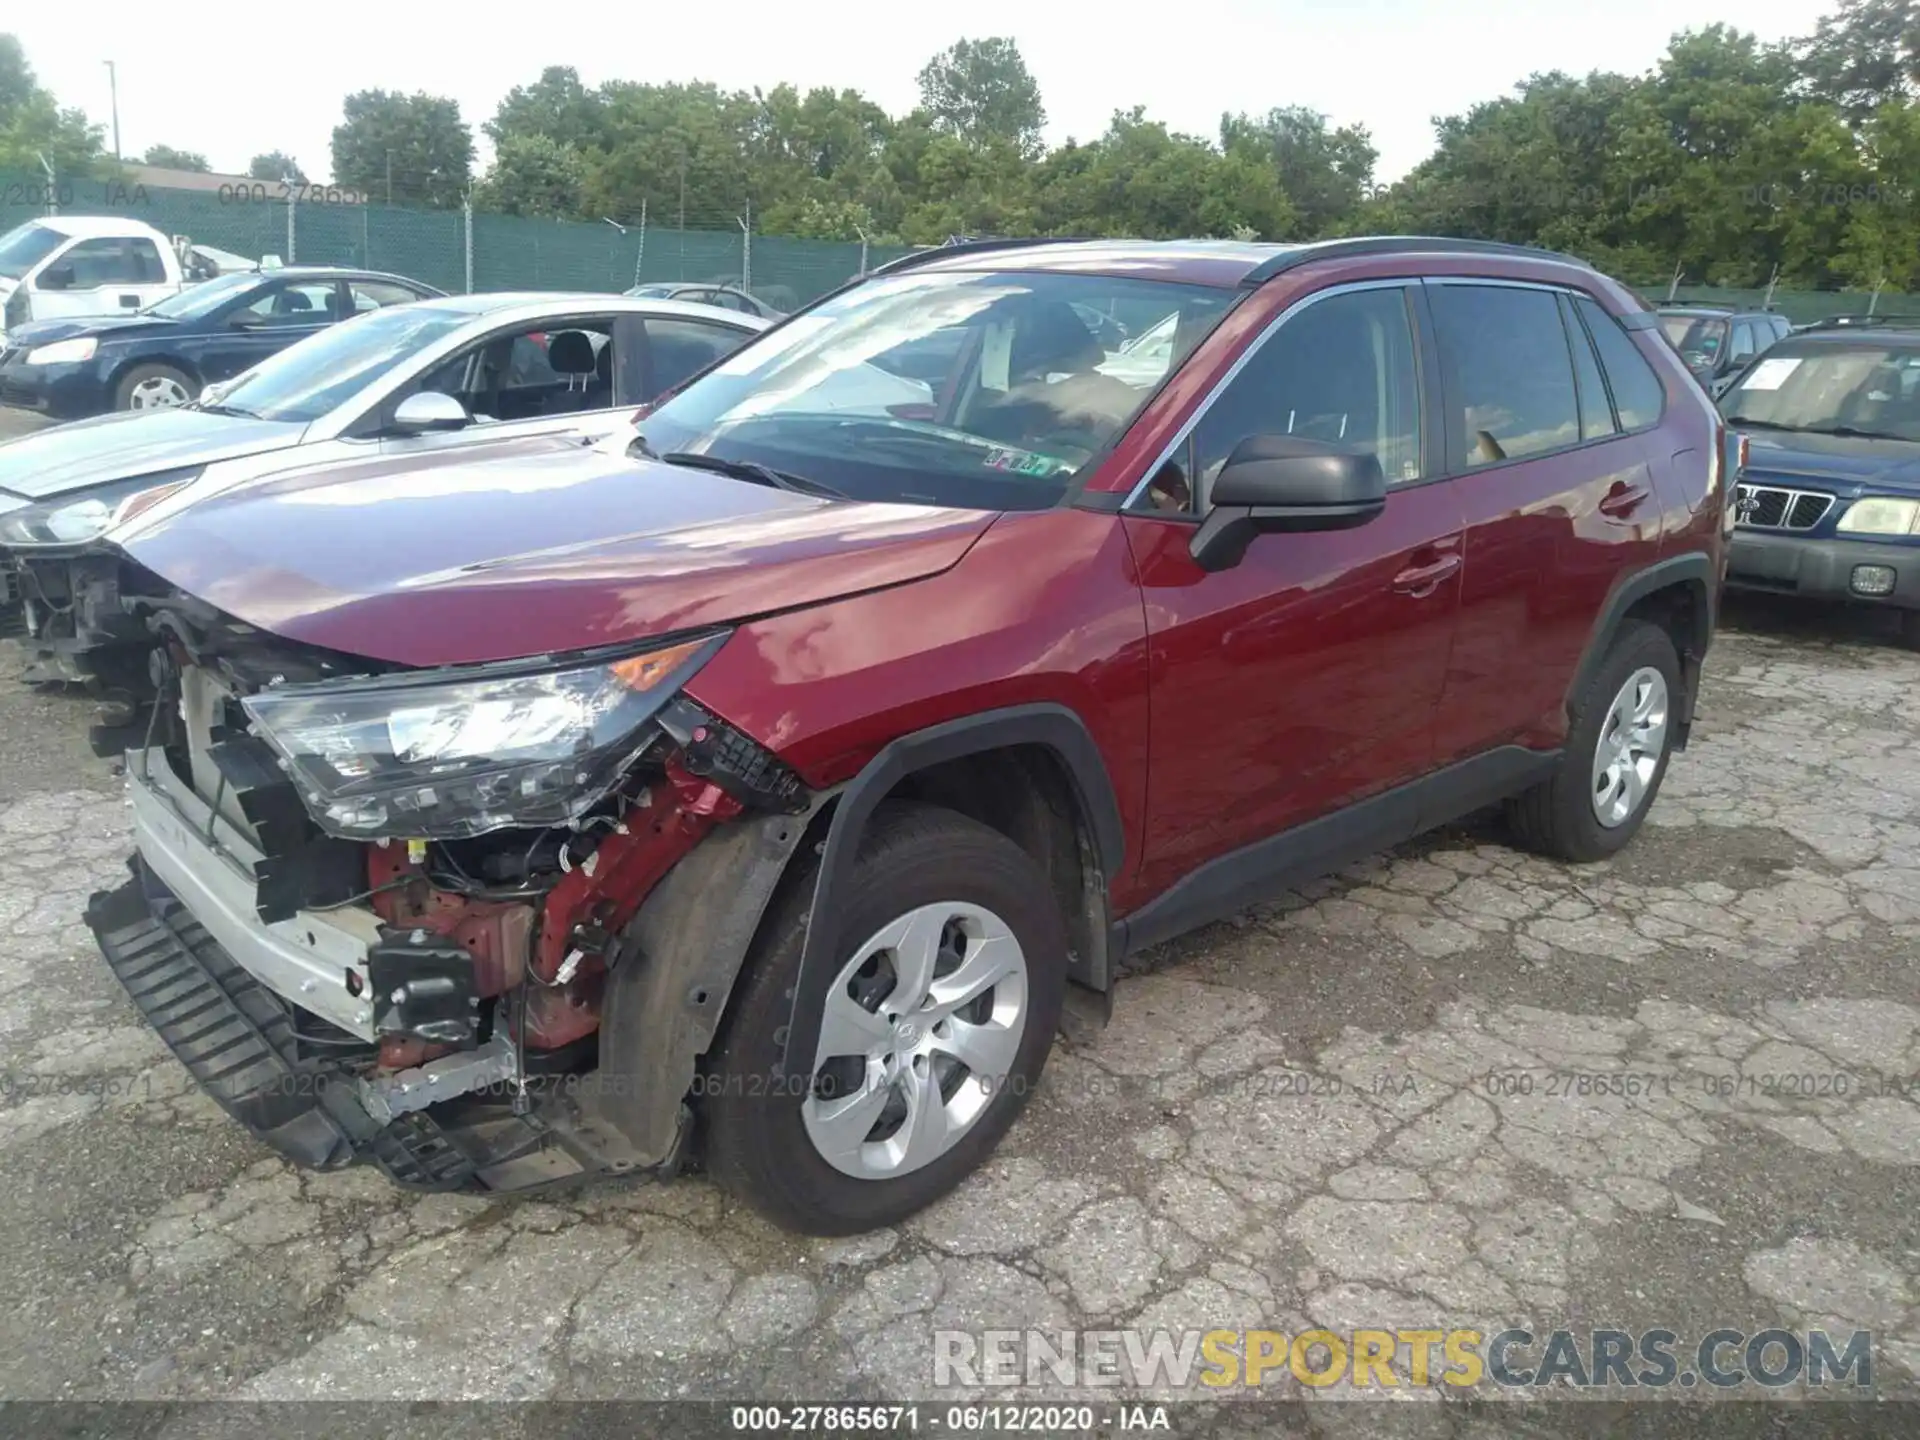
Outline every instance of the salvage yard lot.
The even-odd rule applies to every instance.
[[[1920,1395],[1920,664],[1867,619],[1739,604],[1712,654],[1694,747],[1676,760],[1645,832],[1616,862],[1577,871],[1508,851],[1494,822],[1458,826],[1151,954],[1119,988],[1114,1024],[1094,1045],[1058,1050],[1039,1096],[984,1174],[900,1230],[828,1243],[778,1234],[695,1177],[663,1185],[606,1184],[521,1202],[400,1195],[371,1170],[305,1176],[271,1157],[196,1092],[120,995],[79,918],[88,892],[118,880],[127,847],[117,781],[84,748],[85,703],[12,686],[17,649],[0,659],[0,1182],[9,1200],[0,1245],[0,1395],[19,1398],[930,1397],[934,1329],[1436,1327],[1763,1329],[1771,1325],[1873,1330],[1879,1394]]]

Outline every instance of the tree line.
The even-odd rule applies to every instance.
[[[1436,118],[1433,153],[1393,184],[1375,182],[1376,151],[1367,130],[1295,105],[1223,116],[1215,135],[1180,134],[1137,107],[1116,111],[1103,134],[1046,147],[1044,98],[1012,39],[959,40],[919,72],[919,105],[893,116],[854,89],[724,91],[709,83],[585,85],[572,67],[552,66],[506,95],[482,127],[494,153],[478,174],[473,132],[451,98],[373,90],[346,96],[329,155],[334,182],[394,204],[476,208],[522,215],[702,228],[748,224],[757,233],[925,245],[958,234],[1208,235],[1283,240],[1384,232],[1461,235],[1564,249],[1642,283],[1674,276],[1696,284],[1920,288],[1920,0],[1841,0],[1807,37],[1772,45],[1724,24],[1680,34],[1645,75],[1538,73],[1462,114]],[[34,145],[70,170],[101,164],[100,132],[36,85],[17,44],[0,35],[0,169],[17,168]],[[307,178],[277,150],[251,162],[256,179]],[[205,157],[155,146],[148,161],[206,168]]]

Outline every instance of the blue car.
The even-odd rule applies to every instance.
[[[1748,461],[1736,483],[1734,525],[1726,582],[1731,587],[1889,607],[1898,610],[1904,644],[1920,650],[1920,319],[1814,326],[1778,343],[1740,375],[1719,402],[1729,427],[1748,437]]]
[[[442,295],[440,291],[404,277],[375,272],[322,267],[289,267],[218,277],[173,295],[134,315],[30,322],[8,331],[0,355],[0,404],[26,409],[55,420],[81,419],[111,412],[171,408],[194,400],[205,386],[230,379],[289,346],[355,314]]]

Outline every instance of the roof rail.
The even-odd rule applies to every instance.
[[[968,239],[950,240],[940,245],[912,252],[875,267],[867,273],[873,275],[900,273],[949,256],[971,254],[1047,245],[1088,243],[1088,237],[998,237],[987,239]]]
[[[1294,268],[1323,260],[1373,255],[1433,253],[1490,254],[1553,260],[1591,268],[1575,257],[1537,247],[1450,237],[1389,236],[1381,237],[1357,237],[1308,243],[1277,253],[1252,270],[1241,282],[1244,287],[1254,288]]]
[[[1858,315],[1832,315],[1803,327],[1807,329],[1894,327],[1920,326],[1920,315],[1894,314]]]

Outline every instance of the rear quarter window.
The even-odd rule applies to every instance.
[[[1650,427],[1658,422],[1664,410],[1665,390],[1660,378],[1619,323],[1592,299],[1582,296],[1576,305],[1593,339],[1610,387],[1622,429],[1629,431]]]

